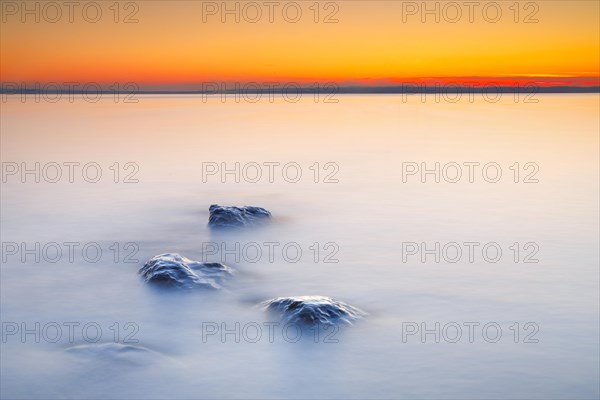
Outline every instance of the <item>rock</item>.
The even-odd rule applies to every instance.
[[[266,311],[270,311],[280,315],[284,323],[304,325],[333,325],[352,324],[352,322],[367,315],[363,311],[344,303],[328,297],[320,296],[300,296],[298,297],[281,297],[269,300],[260,304]]]
[[[264,208],[251,206],[236,207],[221,206],[214,204],[209,207],[209,213],[210,213],[208,226],[212,228],[232,228],[259,225],[266,222],[271,219],[271,213]]]
[[[146,282],[165,286],[189,289],[196,288],[220,289],[222,284],[225,279],[233,274],[232,269],[225,265],[218,263],[202,263],[190,260],[176,253],[164,253],[156,256],[147,261],[139,271]]]
[[[94,363],[103,362],[107,362],[114,366],[114,362],[123,363],[138,365],[147,365],[153,362],[164,364],[165,361],[170,361],[167,357],[155,351],[145,347],[132,345],[111,342],[107,343],[97,343],[76,345],[65,349],[66,352],[86,359],[93,360]]]

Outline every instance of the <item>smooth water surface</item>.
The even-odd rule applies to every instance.
[[[107,98],[97,102],[22,103],[13,97],[1,105],[1,161],[34,163],[97,162],[104,173],[99,183],[88,183],[77,174],[71,184],[65,176],[56,184],[11,174],[2,185],[2,241],[28,245],[71,242],[80,243],[71,263],[65,253],[57,262],[3,253],[1,273],[1,308],[4,334],[10,322],[34,331],[36,321],[48,330],[37,335],[5,335],[2,345],[1,384],[2,398],[429,398],[599,398],[599,96],[593,95],[538,95],[534,105],[506,97],[495,103],[463,100],[453,103],[390,95],[340,95],[335,105],[304,99],[296,103],[262,100],[256,103],[212,100],[204,102],[200,96],[140,96],[137,104],[115,103]],[[309,333],[293,344],[278,329],[271,344],[263,324],[274,320],[255,305],[276,296],[329,295],[369,313],[364,320],[315,341]],[[225,262],[237,271],[225,290],[208,293],[170,293],[147,288],[136,273],[146,259],[171,251],[192,259]],[[211,233],[207,226],[210,204],[262,206],[274,214],[271,225],[239,233]],[[457,184],[450,166],[437,184],[433,175],[403,176],[403,163],[449,164],[470,162],[497,163],[503,175],[497,183],[486,182],[479,166],[470,184],[465,166]],[[406,255],[411,242],[434,249],[436,244],[478,242],[472,263],[465,252],[456,263],[450,246],[437,263],[433,254]],[[271,183],[266,175],[254,183],[253,163],[298,163],[302,174],[297,183],[292,170],[276,169]],[[237,344],[235,334],[203,336],[203,322],[235,331],[236,322],[248,327]],[[248,166],[237,184],[235,174],[202,176],[208,164],[233,168]],[[97,242],[103,250],[102,259],[92,263],[81,255],[81,245]],[[97,346],[91,346],[80,333],[83,325],[91,323],[103,330]],[[495,263],[483,257],[481,249],[487,242],[499,245],[503,254]],[[487,323],[499,324],[503,333],[495,344],[493,326],[485,338],[480,330]],[[137,184],[121,182],[135,168],[123,166],[135,162]],[[62,336],[55,344],[47,338],[54,337],[53,322],[62,327]],[[414,326],[435,332],[402,337]],[[70,344],[66,323],[78,323]],[[263,326],[262,337],[252,342],[256,324]],[[266,243],[277,243],[272,259],[268,258]],[[114,183],[114,163],[119,162],[119,183]],[[476,322],[473,341],[465,324]],[[456,331],[454,322],[462,327],[462,337],[453,341]],[[133,348],[120,347],[129,333]],[[435,324],[442,326],[436,343]]]

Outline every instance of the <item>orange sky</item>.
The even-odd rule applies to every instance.
[[[231,81],[323,81],[369,83],[385,83],[436,77],[455,81],[462,77],[475,77],[479,81],[503,79],[547,83],[598,84],[600,52],[599,1],[548,1],[526,2],[498,1],[502,15],[498,17],[493,2],[480,2],[471,10],[462,1],[456,2],[462,15],[454,24],[457,9],[447,2],[438,2],[440,21],[435,22],[436,14],[423,14],[422,2],[382,1],[343,1],[318,3],[319,15],[316,24],[314,1],[298,1],[302,15],[297,23],[286,22],[285,17],[294,18],[296,9],[287,2],[278,2],[273,11],[273,22],[269,22],[269,8],[261,1],[257,2],[263,14],[256,24],[249,22],[257,13],[248,2],[239,2],[240,23],[235,23],[235,14],[225,15],[227,21],[221,22],[221,2],[191,1],[153,1],[121,2],[116,24],[114,1],[100,2],[102,15],[96,23],[86,22],[81,7],[73,11],[73,23],[69,22],[68,8],[60,1],[62,15],[55,24],[49,21],[57,15],[54,9],[39,10],[40,22],[35,22],[35,13],[23,15],[22,2],[2,2],[0,79],[4,82],[130,82],[158,84],[180,84],[220,80]],[[124,23],[126,16],[133,12],[138,22]],[[323,19],[331,13],[338,22],[324,24]],[[88,16],[95,17],[95,9],[88,9]],[[433,10],[436,2],[428,2],[427,7]],[[36,1],[26,6],[34,10]],[[228,7],[234,8],[236,2],[228,2]]]

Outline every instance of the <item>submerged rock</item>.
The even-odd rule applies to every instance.
[[[299,296],[297,297],[281,297],[269,300],[261,304],[266,311],[274,312],[280,315],[284,323],[288,323],[304,325],[333,325],[350,324],[354,321],[365,316],[364,312],[354,307],[347,304],[328,297],[320,296]]]
[[[89,343],[72,346],[67,348],[66,351],[73,353],[95,355],[105,355],[109,356],[139,353],[147,353],[152,351],[148,349],[140,346],[130,345],[112,342],[105,343],[95,343],[89,344]]]
[[[223,281],[234,273],[228,266],[218,263],[202,263],[190,260],[176,253],[164,253],[156,256],[147,261],[139,271],[146,282],[166,286],[183,288],[188,289],[197,288],[220,289]]]
[[[214,204],[209,207],[209,213],[210,213],[208,226],[212,228],[227,228],[251,226],[267,222],[271,217],[271,213],[264,208],[251,206],[237,207],[233,206],[229,207]]]
[[[118,362],[140,365],[147,365],[152,362],[158,362],[162,363],[170,359],[159,353],[145,347],[111,342],[109,343],[97,343],[76,345],[65,349],[68,353],[91,360],[95,362],[103,361],[111,363]]]

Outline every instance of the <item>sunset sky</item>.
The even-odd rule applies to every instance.
[[[102,14],[96,23],[85,21],[81,7],[73,11],[73,23],[69,22],[68,7],[63,5],[62,16],[54,23],[46,19],[55,18],[56,9],[39,10],[40,22],[36,22],[34,13],[22,15],[22,2],[2,2],[1,49],[1,82],[136,82],[140,84],[178,87],[208,81],[279,81],[381,84],[437,78],[450,81],[473,80],[483,82],[499,80],[505,82],[531,81],[541,84],[598,85],[600,53],[599,1],[548,1],[526,2],[498,1],[502,15],[497,18],[496,7],[480,1],[472,10],[459,1],[461,15],[457,20],[457,8],[447,2],[439,2],[439,22],[435,22],[436,14],[423,14],[422,2],[366,1],[319,2],[316,8],[313,1],[300,1],[301,16],[296,24],[286,21],[282,8],[290,2],[278,2],[273,11],[273,22],[269,22],[269,8],[259,0],[262,16],[255,24],[248,20],[256,17],[256,8],[240,2],[240,22],[236,24],[235,15],[221,15],[222,2],[180,1],[153,1],[121,2],[118,17],[112,2],[100,2]],[[287,8],[289,20],[295,18],[296,8]],[[327,23],[322,22],[329,14],[337,22]],[[122,22],[131,13],[133,23]],[[426,6],[434,10],[436,2],[428,2]],[[227,2],[229,8],[234,8],[236,2]],[[90,9],[88,15],[95,16],[95,10]],[[34,10],[35,1],[27,5]]]

